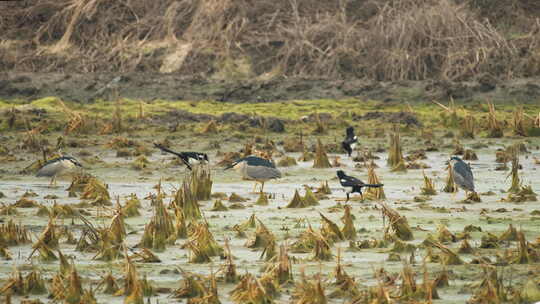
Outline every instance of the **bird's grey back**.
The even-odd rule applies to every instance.
[[[49,161],[43,166],[39,169],[36,175],[38,177],[50,177],[55,175],[64,169],[63,167],[62,160],[58,160],[54,162]]]
[[[249,166],[262,166],[266,167],[275,168],[275,164],[272,162],[266,159],[258,157],[253,156],[249,156],[243,159],[246,161]]]
[[[455,182],[460,186],[469,191],[475,191],[474,182],[474,177],[471,169],[469,165],[462,161],[457,161],[454,165],[453,167],[454,177]]]
[[[281,172],[277,169],[272,167],[262,166],[256,166],[250,165],[245,168],[247,174],[249,178],[256,180],[268,180],[272,179],[281,178]]]

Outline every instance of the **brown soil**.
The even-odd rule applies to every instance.
[[[411,81],[381,82],[357,79],[349,80],[334,80],[295,78],[276,78],[264,81],[247,81],[227,82],[194,77],[182,77],[177,75],[140,73],[133,72],[119,76],[111,74],[72,74],[50,73],[9,73],[0,74],[0,99],[6,100],[15,99],[34,99],[50,96],[55,96],[71,101],[88,102],[99,98],[111,99],[117,96],[134,99],[149,100],[159,99],[172,100],[215,100],[227,102],[265,102],[300,99],[320,99],[324,98],[337,99],[353,97],[363,99],[381,100],[386,102],[444,100],[452,98],[457,101],[468,101],[489,99],[498,102],[537,102],[540,97],[540,79],[536,78],[519,79],[502,82],[485,80],[466,82],[434,81]]]

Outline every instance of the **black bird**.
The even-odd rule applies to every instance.
[[[192,170],[192,165],[199,163],[205,163],[209,161],[207,154],[198,152],[176,152],[169,149],[159,144],[155,143],[154,146],[162,151],[173,154],[179,157],[189,170]]]
[[[265,182],[271,179],[281,178],[281,173],[275,166],[273,162],[263,158],[255,156],[247,156],[249,157],[242,158],[235,161],[223,169],[225,170],[233,168],[245,179],[253,180],[257,182],[261,183],[261,193],[263,190]]]
[[[56,184],[56,176],[59,175],[65,171],[69,171],[77,167],[83,168],[82,164],[74,158],[70,156],[61,156],[48,161],[40,168],[36,174],[36,177],[52,177],[50,185]]]
[[[346,175],[344,171],[338,169],[337,174],[337,175],[342,186],[348,189],[346,192],[347,196],[347,201],[349,200],[349,196],[350,194],[355,192],[360,194],[363,200],[362,188],[365,187],[381,187],[384,185],[382,184],[366,184],[360,180],[354,177]]]
[[[349,157],[350,157],[357,143],[357,136],[355,136],[354,132],[354,128],[351,126],[346,129],[346,135],[345,139],[342,143],[342,145],[343,149],[347,152]]]

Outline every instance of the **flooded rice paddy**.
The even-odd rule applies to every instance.
[[[275,284],[274,303],[320,303],[314,300],[299,302],[297,292],[304,276],[308,282],[320,282],[328,303],[368,303],[359,296],[336,295],[335,272],[339,255],[341,265],[362,292],[379,287],[387,291],[393,302],[464,303],[478,298],[487,275],[496,272],[506,291],[520,301],[531,302],[523,297],[523,285],[530,279],[538,282],[540,267],[536,258],[540,247],[540,206],[536,201],[506,202],[511,183],[510,170],[497,170],[501,165],[496,159],[496,150],[523,143],[528,151],[519,153],[521,185],[540,190],[539,138],[520,138],[460,140],[465,148],[474,148],[479,160],[469,160],[481,202],[464,201],[465,192],[447,193],[442,191],[448,175],[446,164],[454,149],[453,138],[443,138],[441,132],[436,151],[425,152],[427,159],[418,159],[428,168],[394,172],[387,166],[388,150],[376,148],[389,146],[387,137],[371,138],[360,137],[360,151],[371,150],[376,174],[384,185],[385,199],[360,201],[357,193],[349,202],[345,202],[346,195],[335,176],[337,168],[313,169],[313,161],[298,161],[297,165],[280,168],[283,178],[265,183],[265,191],[269,197],[269,205],[255,204],[259,197],[253,190],[253,182],[243,180],[232,170],[225,171],[218,163],[223,157],[216,148],[208,149],[207,138],[186,137],[183,141],[171,141],[175,150],[202,149],[209,154],[213,194],[222,194],[221,202],[230,209],[223,211],[212,211],[216,198],[197,202],[204,217],[196,222],[206,221],[212,235],[221,247],[228,243],[237,274],[241,276],[249,273],[260,278],[270,262],[264,259],[263,248],[247,248],[261,222],[275,236],[276,246],[286,245],[292,266],[293,283]],[[166,250],[151,250],[161,262],[147,263],[137,261],[135,254],[141,252],[140,241],[153,214],[152,199],[157,193],[156,185],[160,183],[164,202],[167,206],[190,172],[170,155],[155,151],[145,158],[149,161],[140,171],[131,166],[137,157],[118,157],[115,150],[97,144],[94,148],[69,148],[69,154],[78,155],[83,149],[92,156],[81,157],[86,171],[107,184],[113,206],[86,206],[79,209],[85,218],[97,229],[110,227],[117,200],[123,205],[134,194],[141,201],[140,216],[124,217],[126,235],[122,242],[126,248],[121,250],[132,257],[139,279],[145,278],[154,290],[143,297],[153,303],[183,303],[188,299],[175,297],[175,292],[185,283],[187,272],[216,278],[218,299],[222,303],[242,303],[230,294],[240,284],[224,282],[223,266],[230,262],[226,255],[210,257],[211,262],[199,263],[189,262],[194,252],[186,244],[189,240],[181,237],[166,246]],[[7,285],[17,267],[25,277],[32,270],[39,271],[49,286],[53,284],[52,278],[59,272],[60,261],[43,261],[33,247],[50,220],[47,215],[38,215],[39,207],[17,208],[12,212],[6,212],[8,206],[15,203],[26,193],[40,205],[51,206],[55,204],[77,206],[82,200],[79,193],[74,197],[67,191],[71,177],[60,178],[57,186],[48,186],[49,180],[18,173],[34,161],[35,154],[21,154],[13,161],[2,164],[3,174],[0,183],[0,200],[4,205],[0,220],[5,224],[12,220],[28,229],[32,242],[9,246],[11,259],[0,258],[0,286],[5,294],[15,290]],[[65,242],[62,237],[57,248],[76,268],[84,290],[92,290],[98,303],[129,303],[127,295],[114,296],[103,292],[102,278],[111,273],[121,289],[126,283],[126,259],[121,257],[107,261],[95,259],[99,252],[77,250],[83,232],[88,227],[79,216],[57,216],[54,229],[67,228],[78,242]],[[315,232],[322,228],[320,213],[342,228],[345,205],[350,205],[357,234],[356,239],[328,241],[333,258],[327,261],[314,259],[312,250],[294,250],[296,241],[311,227]],[[416,296],[404,297],[404,268],[412,266],[418,289],[425,277],[434,280],[443,274],[448,275],[448,284],[435,287],[438,297]],[[409,250],[396,250],[396,244],[400,243],[389,228],[392,219],[382,216],[383,203],[406,218],[413,234]],[[315,190],[327,181],[332,194],[319,196],[319,205],[302,208],[286,208],[297,189],[302,196],[307,186]],[[340,169],[363,180],[368,181],[368,171],[363,162],[356,162],[342,153],[327,153],[331,162],[339,156]],[[518,239],[503,240],[502,235],[509,229],[509,225],[524,233],[530,256],[529,263],[511,263],[518,251]],[[456,254],[466,238],[472,248],[469,253],[458,253],[462,265],[445,265],[443,250],[425,243],[430,237]],[[404,154],[424,147],[422,136],[410,134],[402,137]],[[12,301],[16,303],[24,299],[39,299],[43,302],[52,301],[49,288],[45,293],[22,295],[13,292]],[[422,195],[424,180],[422,172],[434,181],[436,195]],[[222,141],[220,151],[240,151],[243,143]],[[248,221],[253,214],[260,221],[240,233],[234,226]],[[235,205],[227,199],[233,192],[247,199]],[[340,129],[335,135],[324,137],[327,142],[339,142],[342,133]],[[153,137],[143,137],[136,139],[150,147]],[[491,235],[497,236],[491,247],[483,238]],[[455,236],[448,239],[441,231],[445,226]],[[284,153],[299,160],[302,153]],[[215,299],[191,303],[215,303]],[[89,162],[96,155],[100,161]]]

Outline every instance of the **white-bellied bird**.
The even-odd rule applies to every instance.
[[[381,184],[367,184],[356,178],[351,176],[346,175],[344,171],[338,169],[337,174],[337,175],[339,179],[340,185],[346,189],[347,201],[349,200],[349,196],[351,193],[355,193],[355,192],[360,194],[363,201],[362,187],[381,187],[385,185]]]
[[[342,143],[342,148],[347,152],[349,157],[350,157],[357,143],[357,137],[354,133],[354,128],[351,126],[346,129],[346,135],[345,139]]]
[[[170,153],[179,157],[189,170],[192,170],[192,166],[201,163],[207,163],[209,160],[207,154],[199,152],[176,152],[169,149],[159,144],[155,143],[154,146],[164,152]]]
[[[47,161],[36,173],[36,177],[51,177],[50,185],[56,184],[56,177],[63,173],[71,170],[78,167],[81,168],[83,167],[81,163],[73,157],[69,156],[62,156]]]
[[[232,168],[234,168],[244,179],[253,180],[261,184],[261,192],[263,192],[264,187],[264,183],[269,180],[274,179],[281,178],[281,172],[278,170],[273,162],[263,158],[255,156],[249,156],[237,160],[233,162],[224,169],[225,170]]]

